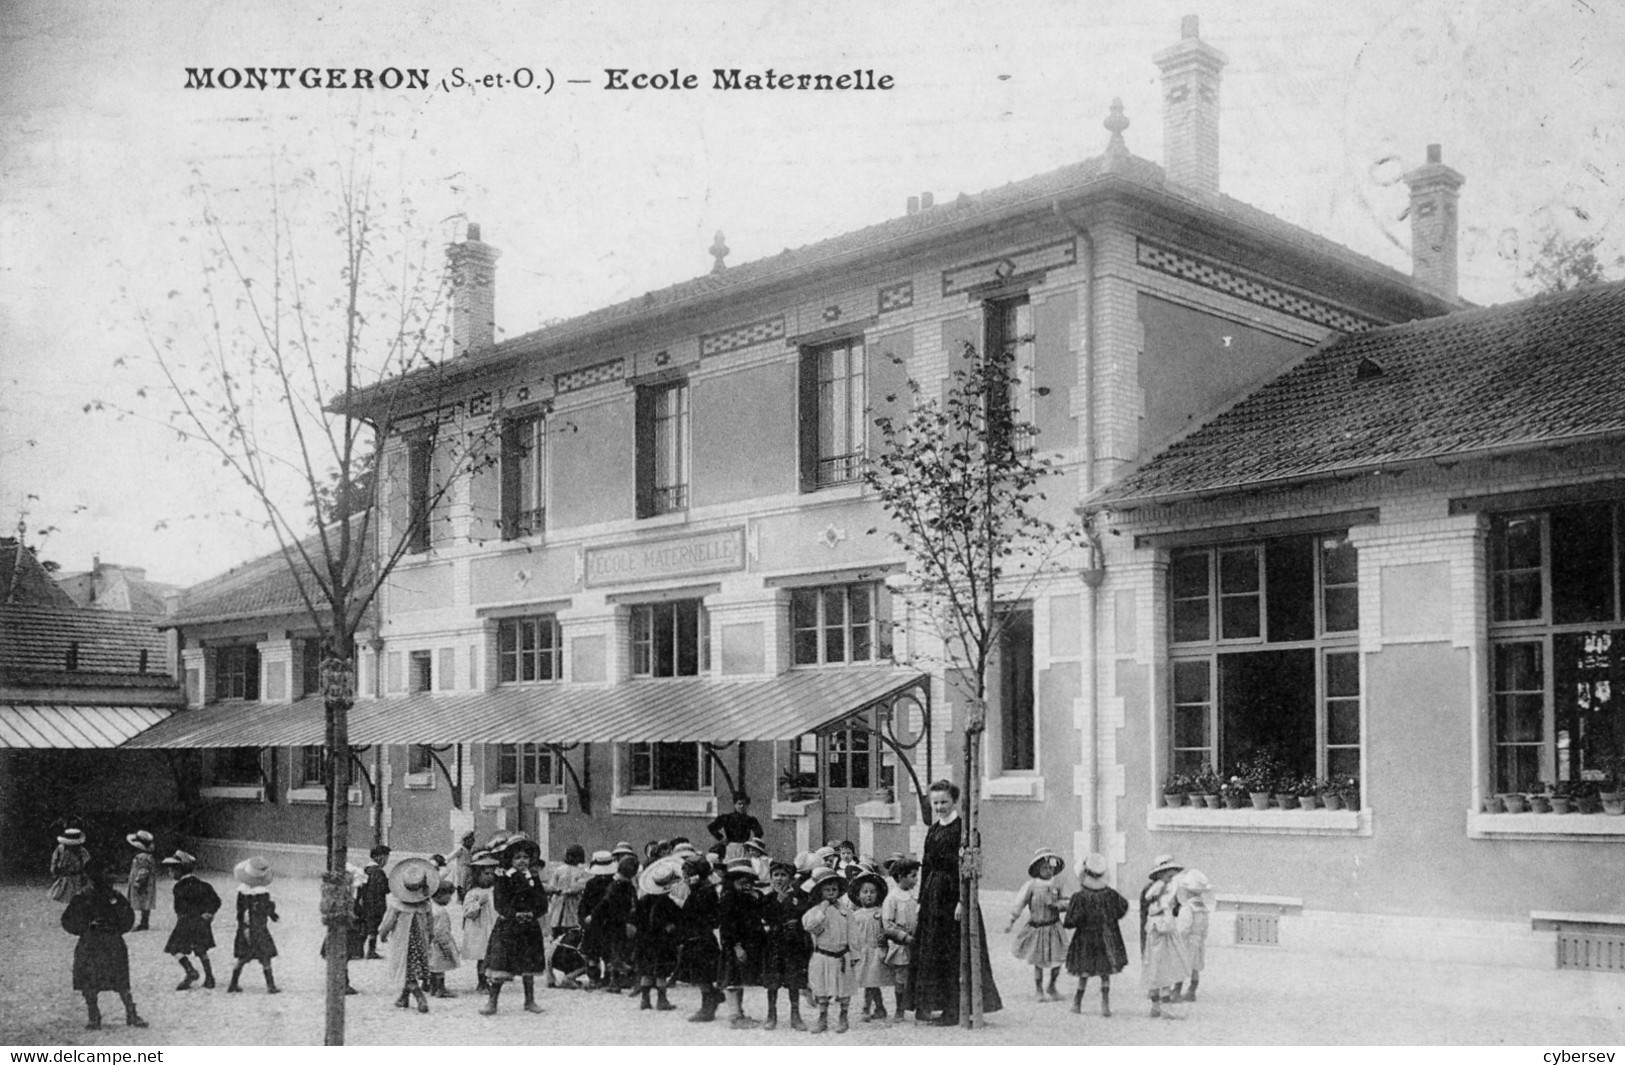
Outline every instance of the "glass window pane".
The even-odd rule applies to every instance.
[[[1324,591],[1324,623],[1327,632],[1350,632],[1358,630],[1358,588],[1351,587],[1329,588]]]
[[[1357,700],[1347,699],[1328,700],[1327,707],[1327,744],[1340,746],[1359,744],[1359,704]]]
[[[1174,685],[1174,702],[1180,704],[1210,702],[1210,672],[1208,660],[1175,662],[1173,667]]]
[[[1496,791],[1501,792],[1528,791],[1541,777],[1540,763],[1541,749],[1540,745],[1509,745],[1496,748],[1496,766],[1497,770]]]
[[[1173,641],[1178,642],[1194,642],[1205,641],[1210,637],[1207,599],[1177,601],[1173,603]]]
[[[1258,548],[1245,548],[1219,551],[1220,590],[1223,594],[1257,591],[1259,587]]]
[[[1542,563],[1540,524],[1538,517],[1532,515],[1507,519],[1499,523],[1497,531],[1500,547],[1498,569],[1538,568]]]
[[[1329,697],[1342,697],[1359,696],[1359,666],[1357,653],[1329,653],[1326,657],[1326,692]]]
[[[1532,642],[1499,644],[1494,647],[1494,689],[1499,692],[1524,692],[1544,690],[1543,657],[1541,644]]]
[[[1537,695],[1497,695],[1496,702],[1498,712],[1497,735],[1498,742],[1539,742],[1544,740],[1544,696]]]
[[[1357,583],[1357,551],[1349,542],[1346,536],[1324,537],[1321,542],[1322,578],[1326,585],[1345,585]]]
[[[796,629],[805,629],[817,627],[818,592],[814,589],[796,589],[792,591],[791,604],[792,627]]]
[[[818,633],[817,629],[796,631],[793,636],[794,656],[795,664],[802,665],[818,663]]]
[[[1254,596],[1238,596],[1221,598],[1221,636],[1226,639],[1255,638],[1260,635],[1260,616],[1258,598]]]
[[[1188,553],[1174,556],[1170,563],[1170,578],[1173,597],[1178,598],[1203,597],[1209,593],[1208,572],[1208,557],[1206,553]]]
[[[1175,707],[1174,715],[1173,738],[1175,748],[1205,748],[1209,747],[1208,734],[1209,717],[1208,708],[1204,705]]]
[[[1360,776],[1360,753],[1357,747],[1341,748],[1327,751],[1327,776],[1334,781],[1358,780]]]
[[[1267,623],[1266,629],[1269,642],[1306,641],[1315,637],[1315,586],[1314,541],[1306,536],[1269,541],[1264,550]]]
[[[1606,503],[1557,508],[1550,515],[1552,608],[1553,622],[1559,624],[1613,620],[1615,616],[1613,554],[1613,505]]]

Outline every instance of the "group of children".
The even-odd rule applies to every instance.
[[[650,843],[642,861],[626,841],[590,856],[577,844],[546,874],[538,845],[522,833],[500,833],[480,849],[469,832],[451,858],[408,858],[389,866],[390,848],[374,847],[368,867],[352,870],[353,914],[348,945],[350,959],[379,958],[378,944],[390,946],[390,986],[400,990],[395,1005],[428,1013],[427,997],[454,998],[445,974],[473,961],[484,1015],[496,1014],[504,984],[519,978],[527,1012],[537,1012],[535,977],[553,986],[638,993],[639,1009],[673,1010],[667,989],[676,981],[698,986],[702,1002],[689,1021],[710,1022],[727,1002],[731,1028],[777,1028],[783,990],[792,1029],[821,1033],[849,1029],[851,1000],[862,990],[861,1021],[902,1020],[911,1006],[910,962],[920,909],[914,895],[921,863],[898,853],[882,864],[860,859],[848,841],[784,860],[771,860],[762,840],[722,841],[705,853],[683,838]],[[1038,849],[1015,903],[1007,932],[1024,916],[1013,952],[1033,967],[1036,997],[1056,1001],[1060,967],[1078,978],[1071,1011],[1080,1012],[1090,977],[1100,978],[1103,1016],[1110,1016],[1111,977],[1126,968],[1127,954],[1119,925],[1130,904],[1106,882],[1106,858],[1089,854],[1077,890],[1065,901],[1057,881],[1066,861],[1049,848]],[[94,991],[119,990],[136,1025],[121,934],[148,929],[159,864],[172,870],[176,925],[164,947],[184,970],[177,991],[214,987],[212,922],[222,903],[215,889],[195,875],[196,859],[181,849],[157,862],[150,832],[131,833],[130,920],[118,933],[118,949],[97,948],[123,962],[122,976],[83,981],[77,952],[74,985],[84,991],[93,1027],[99,1027]],[[1213,896],[1205,876],[1165,855],[1157,857],[1140,898],[1142,968],[1153,1017],[1170,1017],[1168,1003],[1195,1000]],[[251,960],[262,966],[267,994],[276,994],[270,864],[256,855],[236,865],[234,965],[226,991],[240,993],[240,974]],[[52,898],[72,899],[93,892],[98,870],[84,850],[82,832],[73,828],[58,837]],[[747,986],[765,990],[765,1021],[748,1016],[743,999]],[[460,899],[460,936],[455,935],[449,904]],[[803,997],[818,1012],[811,1026],[801,1016]],[[884,988],[895,989],[891,1015],[883,998]]]
[[[1010,930],[1024,914],[1027,920],[1014,939],[1013,953],[1033,966],[1036,997],[1041,1001],[1058,1000],[1057,981],[1062,963],[1078,980],[1071,1012],[1080,1013],[1090,977],[1100,978],[1102,1016],[1110,1016],[1111,977],[1126,968],[1127,955],[1119,924],[1130,908],[1127,899],[1106,883],[1107,863],[1103,855],[1091,854],[1085,860],[1078,890],[1064,903],[1056,879],[1065,867],[1065,860],[1048,848],[1039,848],[1029,867],[1029,879],[1019,892],[1006,931]],[[1167,854],[1157,857],[1140,898],[1142,981],[1151,1003],[1150,1016],[1173,1018],[1167,1003],[1194,1000],[1204,962],[1212,891],[1206,877],[1198,870],[1186,870]],[[1069,944],[1063,931],[1068,928],[1073,933]]]

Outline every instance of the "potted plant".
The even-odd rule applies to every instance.
[[[1550,796],[1551,812],[1555,814],[1568,814],[1573,807],[1573,781],[1560,781],[1552,787]]]
[[[1541,781],[1536,781],[1526,796],[1530,809],[1533,813],[1550,813],[1552,810],[1550,790],[1548,785]]]
[[[1321,803],[1327,811],[1337,811],[1342,809],[1343,805],[1338,786],[1334,781],[1327,779],[1321,779],[1319,795]]]
[[[1164,780],[1162,789],[1165,806],[1172,808],[1183,806],[1187,800],[1188,790],[1185,775],[1170,771]]]
[[[1597,780],[1581,780],[1569,782],[1569,790],[1574,811],[1583,814],[1593,814],[1601,811],[1600,796],[1600,786]]]
[[[816,771],[800,772],[790,765],[782,770],[779,780],[780,795],[787,801],[804,801],[818,797],[818,775]]]
[[[1507,813],[1512,814],[1525,813],[1527,806],[1526,796],[1520,792],[1499,793],[1500,799]]]
[[[1248,800],[1248,789],[1240,777],[1235,775],[1231,775],[1219,783],[1219,797],[1226,809],[1239,809],[1244,801]]]
[[[1598,797],[1604,813],[1615,815],[1625,814],[1625,782],[1625,756],[1616,750],[1602,756],[1599,763],[1605,774],[1605,780],[1600,783]]]
[[[1196,790],[1201,796],[1205,805],[1209,808],[1217,809],[1221,808],[1222,800],[1220,796],[1221,781],[1218,775],[1211,766],[1204,766],[1203,770],[1196,776],[1193,783]]]
[[[1310,810],[1318,808],[1320,804],[1320,796],[1325,782],[1310,775],[1305,775],[1298,783],[1297,794],[1298,802],[1301,809]]]
[[[1358,811],[1361,807],[1360,785],[1358,778],[1352,777],[1340,778],[1337,783],[1337,791],[1343,807],[1350,811]]]
[[[1281,772],[1278,762],[1273,753],[1267,750],[1257,750],[1242,760],[1237,767],[1236,774],[1244,785],[1255,809],[1263,810],[1270,806],[1271,796]]]

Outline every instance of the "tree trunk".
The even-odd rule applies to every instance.
[[[323,684],[326,710],[328,838],[326,872],[322,879],[322,916],[326,926],[325,1045],[344,1046],[348,953],[348,931],[353,917],[347,868],[348,834],[348,802],[350,759],[348,715],[353,695],[353,659],[342,662],[350,679],[347,692],[324,668]]]
[[[963,805],[966,824],[967,853],[963,862],[963,877],[961,895],[965,908],[963,931],[965,964],[962,975],[969,1008],[961,1013],[964,1027],[978,1029],[984,1027],[983,1006],[984,1002],[983,971],[980,960],[985,948],[982,938],[983,931],[979,916],[980,849],[979,812],[980,747],[985,725],[974,725],[966,731],[966,780]]]

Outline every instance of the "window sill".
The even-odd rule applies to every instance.
[[[639,792],[611,797],[611,813],[620,814],[655,816],[669,815],[716,816],[716,800],[714,796],[701,793]]]
[[[810,816],[810,811],[822,801],[818,798],[802,800],[775,800],[772,805],[771,815],[774,820],[790,820]]]
[[[1019,776],[1013,775],[1000,776],[984,779],[981,789],[981,798],[985,800],[1002,800],[1043,802],[1045,798],[1045,777],[1036,774]]]
[[[679,526],[685,524],[689,521],[689,513],[687,509],[682,509],[649,514],[636,519],[640,529],[658,528],[668,526]]]
[[[1618,839],[1625,836],[1625,817],[1601,813],[1587,814],[1560,814],[1543,813],[1495,814],[1469,813],[1467,819],[1467,836],[1473,839],[1487,838],[1544,840],[1569,838]]]
[[[265,789],[261,786],[249,786],[227,785],[201,787],[199,793],[201,798],[206,799],[254,802],[265,802]]]
[[[566,795],[562,792],[549,791],[536,795],[532,802],[533,807],[538,811],[554,813],[564,812],[567,808]]]
[[[512,791],[501,791],[490,793],[484,793],[479,796],[478,803],[480,810],[495,810],[507,807],[513,807],[517,805],[517,794]]]
[[[432,790],[435,784],[433,771],[416,772],[403,774],[403,786],[409,790]]]
[[[326,804],[326,790],[323,786],[291,788],[286,794],[287,801],[291,804]],[[361,789],[357,787],[348,788],[347,799],[348,806],[360,806],[362,797]]]
[[[1194,809],[1187,807],[1157,807],[1148,810],[1146,824],[1149,830],[1292,835],[1368,836],[1372,834],[1371,811],[1281,810],[1277,809],[1261,810],[1246,808],[1231,810]]]

